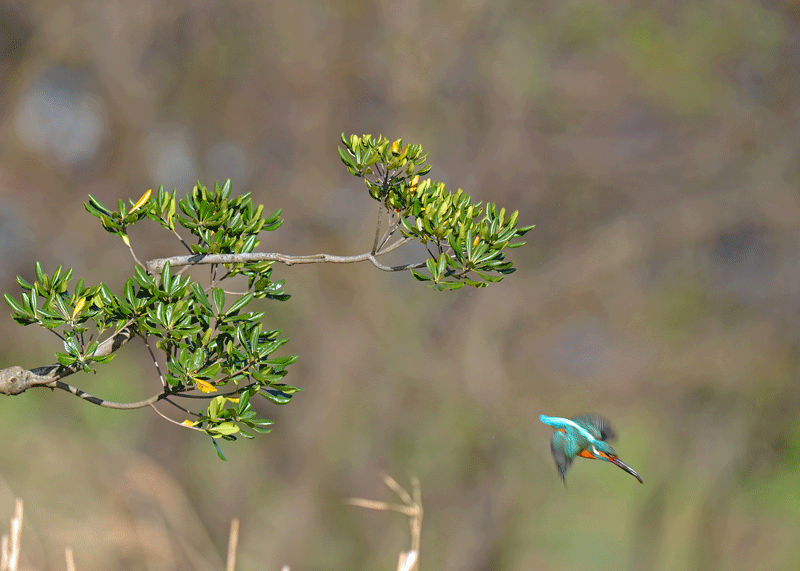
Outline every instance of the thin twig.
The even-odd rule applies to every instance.
[[[185,413],[197,417],[201,416],[201,414],[193,412],[186,408],[181,406],[173,401],[168,397],[163,399],[165,403],[166,402]],[[184,397],[189,395],[175,395],[177,396]]]
[[[381,249],[378,255],[383,255],[390,252],[413,240],[409,237],[404,237],[399,239],[395,242],[389,246]]]
[[[385,233],[380,242],[377,249],[377,252],[382,253],[381,250],[383,247],[394,234],[399,226],[399,225],[392,215],[390,213],[390,223],[386,233]]]
[[[146,269],[145,265],[138,259],[130,243],[127,243],[131,256],[132,256],[135,263],[144,269]],[[122,236],[126,238],[127,241],[127,235],[125,232]]]
[[[379,239],[382,222],[384,207],[382,201],[379,206],[378,213],[376,228],[375,236],[373,246],[371,252],[374,256],[380,248],[379,243]]]
[[[150,405],[153,410],[160,416],[169,422],[184,428],[188,428],[193,430],[202,431],[203,430],[194,426],[173,420],[158,410],[152,402]]]
[[[57,331],[53,329],[48,330],[50,331],[54,334],[63,342],[65,341],[65,338]],[[41,321],[38,321],[39,325],[43,325]]]
[[[386,271],[398,271],[412,269],[424,268],[427,264],[424,262],[413,264],[406,264],[399,266],[387,266],[382,264],[372,257],[370,260],[373,265],[379,269]]]
[[[191,248],[185,240],[179,235],[177,231],[173,229],[172,231],[179,240],[181,242],[188,252],[191,252]]]
[[[167,387],[167,383],[161,371],[156,357],[150,346],[150,344],[145,336],[144,342],[150,354],[160,379],[162,383],[162,387],[166,389]]]

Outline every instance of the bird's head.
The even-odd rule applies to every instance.
[[[617,466],[632,475],[641,483],[643,483],[641,476],[629,466],[619,459],[614,449],[604,441],[594,441],[587,450],[594,458],[604,460]]]

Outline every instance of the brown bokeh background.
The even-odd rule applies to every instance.
[[[407,486],[411,475],[421,478],[424,507],[422,570],[795,569],[800,565],[800,263],[800,3],[792,0],[421,1],[53,1],[0,3],[0,286],[17,297],[16,274],[32,279],[33,265],[73,267],[77,276],[118,289],[133,269],[127,250],[82,209],[88,193],[111,205],[162,184],[185,193],[195,183],[232,178],[235,192],[248,192],[269,211],[282,207],[285,224],[262,240],[261,250],[296,254],[365,252],[372,244],[376,207],[360,181],[348,176],[335,153],[340,132],[381,134],[424,145],[436,179],[519,213],[521,224],[537,224],[525,247],[509,252],[519,271],[487,289],[435,293],[405,274],[385,274],[368,265],[275,267],[293,298],[265,304],[266,320],[292,339],[284,351],[301,355],[286,381],[305,388],[288,407],[259,406],[276,424],[273,434],[224,446],[229,462],[220,462],[208,440],[168,424],[150,411],[108,412],[62,392],[34,391],[0,401],[0,521],[9,521],[15,496],[25,500],[25,569],[62,569],[64,546],[72,546],[79,570],[221,570],[230,518],[241,517],[240,569],[392,569],[409,536],[404,517],[344,505],[349,496],[392,500],[380,477],[385,471]],[[611,465],[578,460],[562,486],[549,455],[549,429],[537,421],[540,413],[569,416],[588,410],[609,416],[620,434],[617,452],[644,476],[644,486]],[[127,347],[108,368],[70,380],[88,392],[119,400],[150,396],[159,385],[142,347]],[[2,366],[51,364],[57,338],[1,318]],[[132,233],[140,259],[179,253],[179,244],[153,226]],[[417,261],[419,249],[398,251],[396,261]]]

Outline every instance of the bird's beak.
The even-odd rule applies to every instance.
[[[643,483],[643,479],[638,473],[625,463],[615,456],[608,456],[609,461],[630,474],[636,478],[640,483]]]

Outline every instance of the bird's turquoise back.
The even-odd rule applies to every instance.
[[[605,419],[595,414],[583,414],[570,419],[575,423],[585,429],[595,438],[602,441],[615,439],[615,434],[609,422]]]

